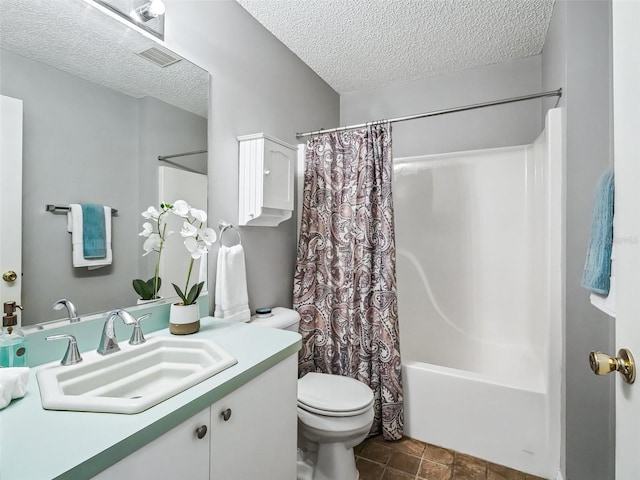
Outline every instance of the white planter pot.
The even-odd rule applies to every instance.
[[[170,309],[170,319],[169,329],[172,334],[181,335],[196,333],[200,327],[200,321],[199,306],[197,303],[187,306],[177,303],[172,303]]]
[[[159,302],[163,300],[162,296],[158,298],[154,299],[142,300],[144,299],[137,299],[137,305],[144,305]]]

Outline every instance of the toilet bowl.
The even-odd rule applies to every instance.
[[[355,463],[353,448],[364,440],[370,430],[373,420],[373,393],[367,385],[352,378],[321,373],[309,373],[298,380],[298,480],[358,480],[358,473]],[[278,307],[273,309],[271,317],[255,318],[251,324],[297,331],[300,317],[296,311]]]
[[[358,381],[347,377],[318,373],[309,373],[298,381],[298,408],[299,438],[298,444],[301,454],[299,459],[298,480],[358,480],[353,448],[365,439],[373,423],[373,393],[369,387]]]

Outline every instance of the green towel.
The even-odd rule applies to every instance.
[[[614,194],[614,170],[610,167],[600,178],[597,183],[595,196],[593,204],[591,230],[588,245],[587,254],[581,284],[585,288],[601,295],[608,295],[610,290],[611,260],[613,241]]]
[[[85,259],[97,259],[106,257],[106,229],[104,208],[103,205],[93,204],[81,204],[82,211],[83,235],[83,255]]]

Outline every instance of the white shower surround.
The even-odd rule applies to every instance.
[[[397,252],[399,314],[405,397],[405,435],[546,478],[556,478],[559,470],[561,442],[561,381],[564,291],[564,159],[561,109],[553,109],[547,114],[546,127],[537,140],[530,145],[395,159],[394,164],[394,194]]]

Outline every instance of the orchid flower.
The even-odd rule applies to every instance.
[[[200,231],[200,233],[203,241],[207,247],[211,246],[217,240],[217,236],[215,232],[212,228],[206,228]]]
[[[142,216],[146,219],[149,219],[158,220],[160,213],[155,207],[151,206],[146,210],[146,211],[142,212]]]
[[[146,238],[143,244],[143,257],[148,255],[152,252],[157,252],[158,254],[156,261],[154,277],[146,281],[139,279],[133,280],[133,286],[135,291],[145,300],[158,298],[158,292],[161,285],[161,280],[159,276],[159,267],[161,255],[166,238],[173,232],[167,232],[167,226],[164,217],[172,208],[171,204],[164,203],[160,203],[160,211],[153,206],[149,206],[146,210],[141,213],[142,218],[153,221],[142,223],[143,230],[138,235]]]
[[[206,222],[207,218],[207,214],[205,211],[193,208],[191,208],[190,213],[191,216],[197,221],[201,223],[201,224]]]
[[[198,230],[195,226],[190,223],[186,221],[185,221],[183,225],[183,227],[180,233],[183,238],[192,237],[196,237],[198,234]]]
[[[173,203],[173,205],[171,211],[175,214],[179,216],[184,218],[188,217],[190,209],[190,207],[186,201],[182,200],[178,200]]]
[[[147,222],[143,223],[143,231],[139,233],[139,236],[149,237],[150,235],[153,231],[153,227],[150,222]]]
[[[159,234],[155,233],[151,233],[143,245],[145,252],[143,255],[144,257],[153,251],[159,251],[160,248],[163,242]]]
[[[194,262],[196,260],[207,254],[210,248],[217,238],[215,231],[211,228],[206,227],[207,213],[203,210],[192,208],[185,200],[176,200],[171,207],[171,211],[178,216],[184,218],[183,224],[180,234],[184,240],[183,242],[190,256],[190,261],[187,274],[187,278],[184,290],[173,283],[174,288],[182,300],[184,305],[190,305],[195,303],[203,287],[204,282],[197,283],[189,289],[189,284]]]

